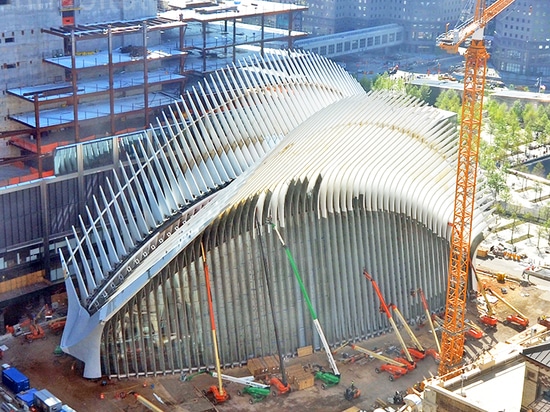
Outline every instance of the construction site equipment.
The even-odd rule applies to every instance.
[[[34,396],[34,404],[35,410],[42,412],[58,412],[62,410],[62,403],[60,399],[59,399],[49,391],[46,389],[35,391]]]
[[[397,366],[389,364],[383,364],[382,366],[375,368],[375,373],[380,373],[383,371],[390,373],[389,374],[388,380],[393,381],[401,377],[407,373],[407,369],[404,367]]]
[[[548,316],[544,315],[540,317],[537,320],[540,325],[544,326],[549,329],[550,329],[550,320]]]
[[[412,341],[415,346],[415,348],[408,347],[407,350],[415,360],[421,360],[425,358],[425,350],[412,331],[407,322],[395,304],[390,304],[390,308],[395,312]]]
[[[380,353],[366,349],[357,345],[351,345],[352,349],[365,354],[372,357],[392,365],[406,368],[408,371],[416,369],[416,363],[412,361],[412,363],[405,359],[397,357],[393,359],[386,356]]]
[[[58,319],[56,319],[51,321],[48,325],[50,329],[54,334],[58,334],[62,332],[65,326],[66,322],[66,317]]]
[[[316,379],[320,379],[325,387],[337,385],[340,381],[340,374],[330,348],[320,324],[315,311],[306,290],[296,264],[288,246],[287,246],[278,229],[272,222],[271,224],[273,229],[277,235],[284,249],[295,276],[298,282],[303,296],[306,302],[315,327],[320,338],[326,353],[332,373],[323,371],[320,371],[315,374]]]
[[[250,395],[249,403],[252,404],[259,402],[263,400],[270,395],[271,392],[269,388],[262,388],[249,386],[245,386],[242,390],[238,390],[237,393],[239,396],[243,396],[246,394]]]
[[[472,322],[467,319],[465,319],[465,325],[467,326],[464,332],[465,337],[468,338],[480,339],[484,336],[484,332],[476,325]],[[441,328],[444,324],[443,320],[436,315],[433,315],[434,320]]]
[[[430,326],[437,349],[437,356],[439,359],[439,353],[441,349],[439,341],[434,325],[431,313],[426,299],[423,291],[420,287],[417,291],[421,299],[427,320]]]
[[[271,377],[270,381],[269,382],[272,387],[272,394],[273,396],[277,396],[285,394],[290,393],[291,389],[290,385],[286,381],[286,376],[284,379],[285,384],[277,377]]]
[[[510,324],[518,326],[522,330],[526,329],[529,325],[529,319],[523,314],[515,307],[504,299],[503,297],[499,295],[495,292],[488,288],[487,287],[487,291],[493,296],[505,305],[511,310],[516,313],[514,314],[508,315],[503,323],[506,325]]]
[[[25,335],[25,339],[30,343],[38,339],[46,339],[45,332],[43,329],[40,325],[35,323],[31,323],[29,326],[30,330],[30,332],[26,334]]]
[[[201,242],[201,251],[203,262],[207,292],[207,295],[209,307],[210,320],[212,332],[216,370],[218,378],[218,386],[211,385],[208,390],[204,392],[205,396],[213,402],[211,403],[217,404],[225,402],[230,399],[230,395],[223,387],[221,375],[221,369],[218,349],[217,338],[214,314],[208,267],[203,244]]]
[[[495,315],[494,309],[485,292],[485,289],[477,274],[477,271],[474,265],[472,265],[472,270],[479,286],[480,291],[486,304],[487,312],[486,314],[482,314],[479,319],[480,319],[481,323],[489,327],[496,328],[498,323],[498,319]]]
[[[215,378],[221,379],[232,382],[240,384],[247,386],[259,388],[270,389],[270,385],[268,385],[258,382],[254,381],[254,377],[252,376],[239,378],[228,375],[223,374],[219,374],[215,372],[212,372],[212,376]]]
[[[345,391],[344,394],[344,398],[349,401],[353,401],[352,400],[357,398],[360,396],[361,392],[357,387],[356,388],[353,382]]]
[[[476,325],[472,322],[466,319],[465,323],[468,327],[465,333],[466,337],[469,337],[475,339],[481,339],[484,335],[483,331]]]
[[[322,371],[317,371],[314,376],[315,378],[323,382],[322,383],[321,385],[322,389],[326,389],[333,386],[338,385],[340,381],[340,376],[333,374],[335,373],[328,372],[321,370]]]
[[[387,318],[395,332],[402,347],[404,354],[409,362],[413,363],[414,361],[402,337],[392,316],[389,308],[385,301],[383,296],[377,284],[368,272],[364,268],[363,273],[366,279],[370,281],[379,299],[380,303],[380,311],[386,314]]]
[[[159,408],[146,398],[136,392],[130,392],[128,393],[134,395],[135,399],[149,410],[153,412],[163,412],[163,409]]]
[[[443,49],[451,53],[457,53],[459,46],[471,36],[472,40],[465,54],[465,70],[460,130],[457,158],[457,175],[454,204],[454,211],[450,244],[449,270],[444,325],[442,332],[441,362],[439,366],[439,374],[445,379],[451,378],[461,363],[464,350],[464,337],[467,296],[471,240],[476,188],[484,93],[488,54],[484,45],[483,30],[489,21],[514,2],[514,0],[497,0],[485,8],[485,0],[476,0],[474,17],[469,21],[437,38],[437,44]]]
[[[275,337],[279,360],[279,368],[282,378],[281,380],[276,377],[272,377],[270,381],[271,385],[275,388],[272,395],[280,395],[290,393],[290,386],[287,380],[287,376],[285,371],[285,367],[281,349],[279,333],[278,332],[278,324],[276,316],[276,311],[273,304],[272,290],[270,278],[268,272],[268,267],[265,255],[263,241],[257,217],[256,218],[256,223],[258,227],[258,235],[260,242],[260,247],[267,292],[268,292],[269,301],[272,317],[274,328]]]

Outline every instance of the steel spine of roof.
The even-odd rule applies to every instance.
[[[404,214],[421,222],[440,237],[449,239],[453,212],[453,205],[456,175],[456,127],[447,119],[449,114],[421,104],[408,96],[389,93],[372,93],[368,95],[355,95],[342,100],[315,114],[291,133],[275,148],[232,201],[236,205],[261,192],[269,191],[275,193],[270,202],[270,214],[280,225],[284,227],[284,197],[291,181],[307,180],[313,184],[320,175],[322,179],[319,201],[320,218],[328,214],[351,210],[353,199],[362,198],[367,210],[378,210]],[[484,228],[484,216],[478,213],[473,220],[478,232]],[[480,192],[480,197],[486,198],[486,193]]]

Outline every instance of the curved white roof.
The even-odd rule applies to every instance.
[[[458,137],[455,125],[449,119],[450,114],[421,104],[408,96],[384,92],[365,95],[354,95],[338,101],[312,116],[289,134],[256,169],[229,203],[236,205],[257,194],[268,191],[273,192],[269,215],[284,227],[284,198],[290,182],[308,180],[312,186],[320,177],[319,209],[322,216],[343,211],[351,211],[352,199],[362,197],[367,210],[376,210],[404,214],[421,222],[439,236],[449,239],[452,219],[456,173],[456,142]],[[485,227],[482,216],[476,215],[473,232],[477,233]]]

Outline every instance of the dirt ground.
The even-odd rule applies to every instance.
[[[38,389],[46,388],[65,403],[80,412],[113,411],[132,411],[139,412],[148,410],[131,392],[139,393],[161,411],[222,411],[299,410],[322,411],[342,411],[354,405],[363,411],[373,411],[378,398],[386,402],[398,391],[403,391],[426,378],[437,374],[437,365],[433,359],[428,357],[418,363],[417,369],[391,383],[386,373],[377,374],[374,369],[383,363],[379,360],[364,358],[352,363],[345,363],[348,358],[357,353],[348,346],[340,349],[335,355],[342,377],[340,385],[323,390],[319,381],[313,387],[281,396],[271,396],[258,403],[250,404],[248,395],[238,397],[237,392],[242,388],[238,383],[227,382],[226,389],[232,397],[227,403],[214,406],[202,395],[202,391],[218,382],[207,374],[198,375],[184,381],[179,375],[162,376],[153,378],[135,378],[103,382],[83,379],[81,363],[67,355],[56,356],[54,352],[61,338],[46,328],[46,339],[27,343],[22,336],[3,335],[0,339],[0,345],[7,345],[2,362],[15,366],[29,377],[31,386]],[[483,282],[499,293],[502,287],[506,288],[506,299],[529,317],[532,324],[536,323],[537,317],[550,313],[550,282],[539,281],[538,285],[522,286],[517,282],[508,280],[502,285],[491,277],[481,276]],[[500,322],[495,331],[487,331],[481,340],[468,340],[465,349],[465,359],[472,359],[479,353],[490,348],[499,341],[504,341],[520,331]],[[390,357],[389,349],[399,345],[394,333],[356,343],[368,349],[381,349]],[[305,357],[286,359],[284,364],[289,366],[298,363],[303,366],[319,364],[328,367],[325,353],[316,353]],[[425,347],[436,347],[428,325],[416,328],[415,333]],[[353,382],[361,391],[361,397],[350,402],[344,399],[344,391]],[[246,368],[224,369],[223,374],[242,377],[250,374]],[[497,303],[495,307],[499,320],[504,320],[511,310],[501,303]],[[469,305],[468,314],[470,320],[477,320],[477,310],[474,299]]]

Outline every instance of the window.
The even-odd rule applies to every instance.
[[[14,43],[15,41],[14,37],[7,37],[9,38],[5,38],[5,43]]]

